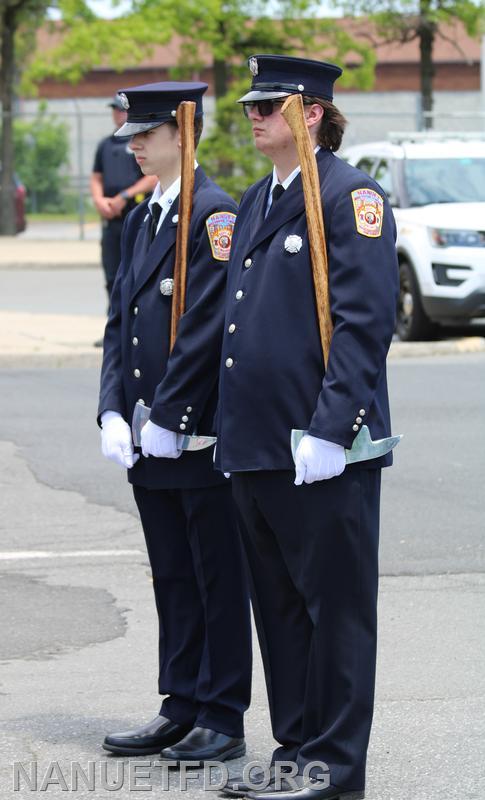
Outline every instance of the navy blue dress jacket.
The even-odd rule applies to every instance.
[[[169,354],[170,325],[172,297],[160,293],[161,280],[173,277],[178,216],[178,198],[173,204],[154,240],[150,243],[151,218],[146,200],[127,216],[122,235],[122,257],[111,297],[110,311],[105,333],[98,420],[104,410],[118,411],[131,426],[134,405],[140,398],[152,409],[150,418],[157,425],[179,433],[183,419],[184,433],[213,434],[217,401],[217,385],[224,316],[224,296],[228,262],[213,258],[206,222],[211,215],[218,212],[236,213],[237,207],[232,199],[207,177],[200,166],[196,170],[192,213],[189,236],[186,310],[180,322],[174,350]],[[153,489],[206,487],[223,482],[224,477],[213,469],[213,447],[199,452],[184,453],[177,459],[141,457],[127,475],[131,483]]]
[[[264,218],[271,175],[252,186],[242,198],[235,228],[229,266],[223,347],[217,419],[218,441],[215,466],[227,472],[255,470],[288,470],[294,468],[290,447],[291,428],[308,429],[312,435],[350,448],[362,424],[368,424],[373,440],[391,434],[385,362],[394,329],[398,287],[398,271],[393,214],[382,189],[369,177],[323,148],[317,153],[328,255],[331,310],[334,329],[327,371],[324,367],[315,303],[301,175],[297,176]],[[365,235],[358,230],[352,192],[367,188],[383,198],[382,228],[379,236]],[[361,463],[353,467],[380,467],[392,463],[392,453],[385,457]]]

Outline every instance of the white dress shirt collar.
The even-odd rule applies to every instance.
[[[266,210],[266,214],[268,213],[271,207],[272,203],[272,193],[275,186],[280,183],[283,187],[286,190],[301,171],[300,165],[298,165],[287,177],[284,181],[280,182],[277,175],[275,166],[273,169],[273,175],[268,197],[268,201]],[[314,150],[315,154],[321,149],[319,145],[317,145]]]
[[[158,182],[153,192],[148,204],[150,214],[152,214],[152,207],[156,202],[161,208],[161,213],[156,233],[158,233],[163,222],[170,210],[173,204],[179,195],[181,182],[181,177],[179,176],[166,190],[165,192],[162,192],[160,182]],[[197,170],[198,164],[196,160],[194,167]]]

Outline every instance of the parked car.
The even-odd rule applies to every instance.
[[[478,134],[407,134],[390,134],[390,140],[348,147],[342,154],[344,158],[373,177],[387,194],[394,211],[398,232],[397,243],[400,273],[400,292],[397,315],[397,333],[402,340],[419,340],[435,333],[439,324],[466,323],[477,317],[485,317],[485,139]]]
[[[25,204],[26,194],[26,190],[24,186],[16,175],[14,175],[14,179],[12,187],[12,191],[15,201],[15,214],[16,232],[18,233],[23,232],[26,228]],[[1,167],[0,169],[0,180],[1,178]]]

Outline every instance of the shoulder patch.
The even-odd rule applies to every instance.
[[[357,232],[367,237],[376,238],[381,236],[383,216],[383,198],[375,191],[369,188],[355,189],[351,194],[354,211]]]
[[[217,212],[209,217],[206,221],[206,225],[208,236],[210,242],[213,258],[220,261],[229,261],[232,240],[232,236],[236,215],[230,212]]]

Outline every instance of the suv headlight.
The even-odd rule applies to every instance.
[[[431,243],[436,247],[485,247],[485,232],[479,231],[455,229],[428,228]]]

